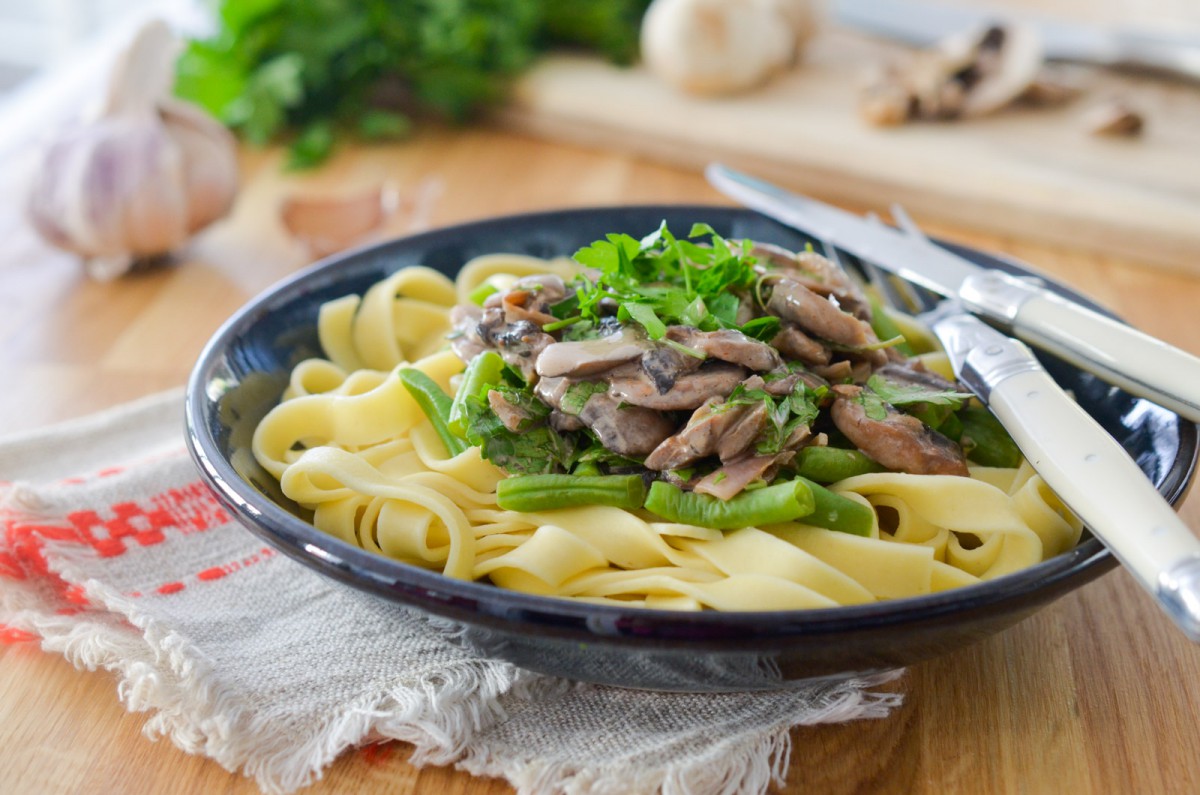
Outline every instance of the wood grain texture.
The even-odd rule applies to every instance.
[[[515,100],[497,115],[506,126],[548,138],[638,153],[693,168],[718,159],[799,190],[884,211],[894,201],[921,215],[1000,234],[1137,259],[1193,273],[1200,272],[1200,87],[1085,68],[1072,72],[1085,93],[1060,107],[1014,107],[985,118],[878,128],[860,120],[856,101],[866,72],[904,56],[901,49],[829,25],[810,47],[799,67],[758,89],[729,97],[699,98],[673,90],[641,67],[619,68],[585,56],[561,56],[544,61],[520,82]],[[1146,134],[1133,139],[1089,135],[1081,118],[1093,106],[1118,96],[1144,114]],[[1119,19],[1162,23],[1161,13],[1170,3],[1119,4],[1099,1],[1086,10],[1060,1],[1037,4],[1038,11],[1101,21],[1121,4]],[[1200,38],[1200,14],[1194,6],[1183,17]]]
[[[306,253],[287,240],[275,216],[280,198],[292,192],[347,193],[379,179],[393,180],[406,198],[427,197],[419,208],[405,202],[380,235],[510,212],[562,207],[641,202],[723,202],[694,171],[652,164],[621,153],[595,151],[481,129],[431,132],[405,146],[347,151],[322,171],[305,177],[281,173],[278,151],[245,154],[245,185],[233,217],[196,240],[177,264],[103,285],[84,280],[77,263],[45,249],[20,229],[11,193],[0,204],[0,227],[11,230],[0,256],[0,371],[10,374],[0,395],[0,434],[23,430],[183,383],[203,343],[225,318],[253,294],[307,264]],[[896,793],[1200,792],[1200,653],[1177,634],[1123,572],[1115,572],[1060,600],[1012,629],[957,653],[912,668],[895,686],[906,694],[904,705],[886,720],[796,729],[785,793]],[[118,702],[111,673],[77,671],[58,657],[27,643],[0,647],[0,793],[256,793],[253,783],[201,757],[188,756],[167,742],[150,743],[140,732],[145,716],[127,713]],[[930,229],[951,239],[1016,255],[1105,303],[1143,328],[1199,355],[1194,307],[1200,306],[1200,278],[1144,269],[1138,263],[934,223]],[[507,784],[441,768],[416,769],[408,763],[409,747],[396,743],[343,755],[308,792],[489,795],[513,792]],[[1193,497],[1182,508],[1190,527],[1200,527],[1200,501]]]

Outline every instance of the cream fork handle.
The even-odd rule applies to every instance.
[[[1122,563],[1192,641],[1200,642],[1200,542],[1121,446],[1055,383],[1022,342],[998,336],[995,340],[971,350],[965,357],[962,377],[986,403],[1045,482]]]

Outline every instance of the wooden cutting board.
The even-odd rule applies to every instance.
[[[1082,68],[1074,73],[1086,87],[1082,97],[1057,108],[1012,108],[991,117],[953,122],[915,123],[895,128],[875,128],[860,120],[856,105],[865,70],[901,52],[895,47],[832,28],[816,37],[800,67],[756,91],[732,97],[700,99],[676,92],[639,67],[623,69],[587,57],[555,56],[543,62],[519,83],[513,102],[500,114],[501,123],[521,131],[565,141],[622,150],[696,168],[716,159],[804,192],[885,212],[890,203],[900,202],[920,221],[940,221],[1200,273],[1200,86]],[[1084,131],[1080,116],[1091,106],[1116,95],[1143,111],[1147,125],[1142,137],[1130,139],[1095,137]]]

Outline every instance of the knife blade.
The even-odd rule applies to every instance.
[[[1010,10],[960,7],[912,0],[835,0],[834,17],[842,24],[882,37],[896,39],[918,46],[927,46],[946,36],[1005,20],[1016,21],[1033,26],[1040,36],[1047,59],[1096,64],[1112,67],[1133,67],[1168,73],[1194,80],[1200,80],[1200,31],[1190,35],[1128,28],[1106,28],[1017,13]]]
[[[1194,422],[1200,422],[1200,359],[1146,334],[1093,311],[1022,278],[980,266],[918,236],[912,236],[810,198],[789,191],[714,162],[705,169],[709,182],[723,193],[750,208],[814,236],[875,265],[943,295],[960,300],[966,310],[1008,330],[1021,339],[1134,394],[1146,398]]]
[[[1002,334],[965,311],[958,303],[948,298],[924,318],[945,348],[957,377],[992,411],[1045,482],[1116,557],[1192,642],[1200,642],[1200,542],[1117,442],[1057,385],[1026,345]]]

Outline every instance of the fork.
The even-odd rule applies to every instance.
[[[992,411],[1045,482],[1105,545],[1191,640],[1200,643],[1200,543],[1121,445],[1061,389],[1023,342],[1007,337],[966,312],[956,300],[923,295],[910,285],[906,288],[868,262],[859,262],[856,269],[892,306],[918,310],[945,348],[957,377]],[[935,245],[898,204],[891,211],[901,231],[922,245]],[[845,265],[836,248],[821,240],[824,249],[835,264]]]

